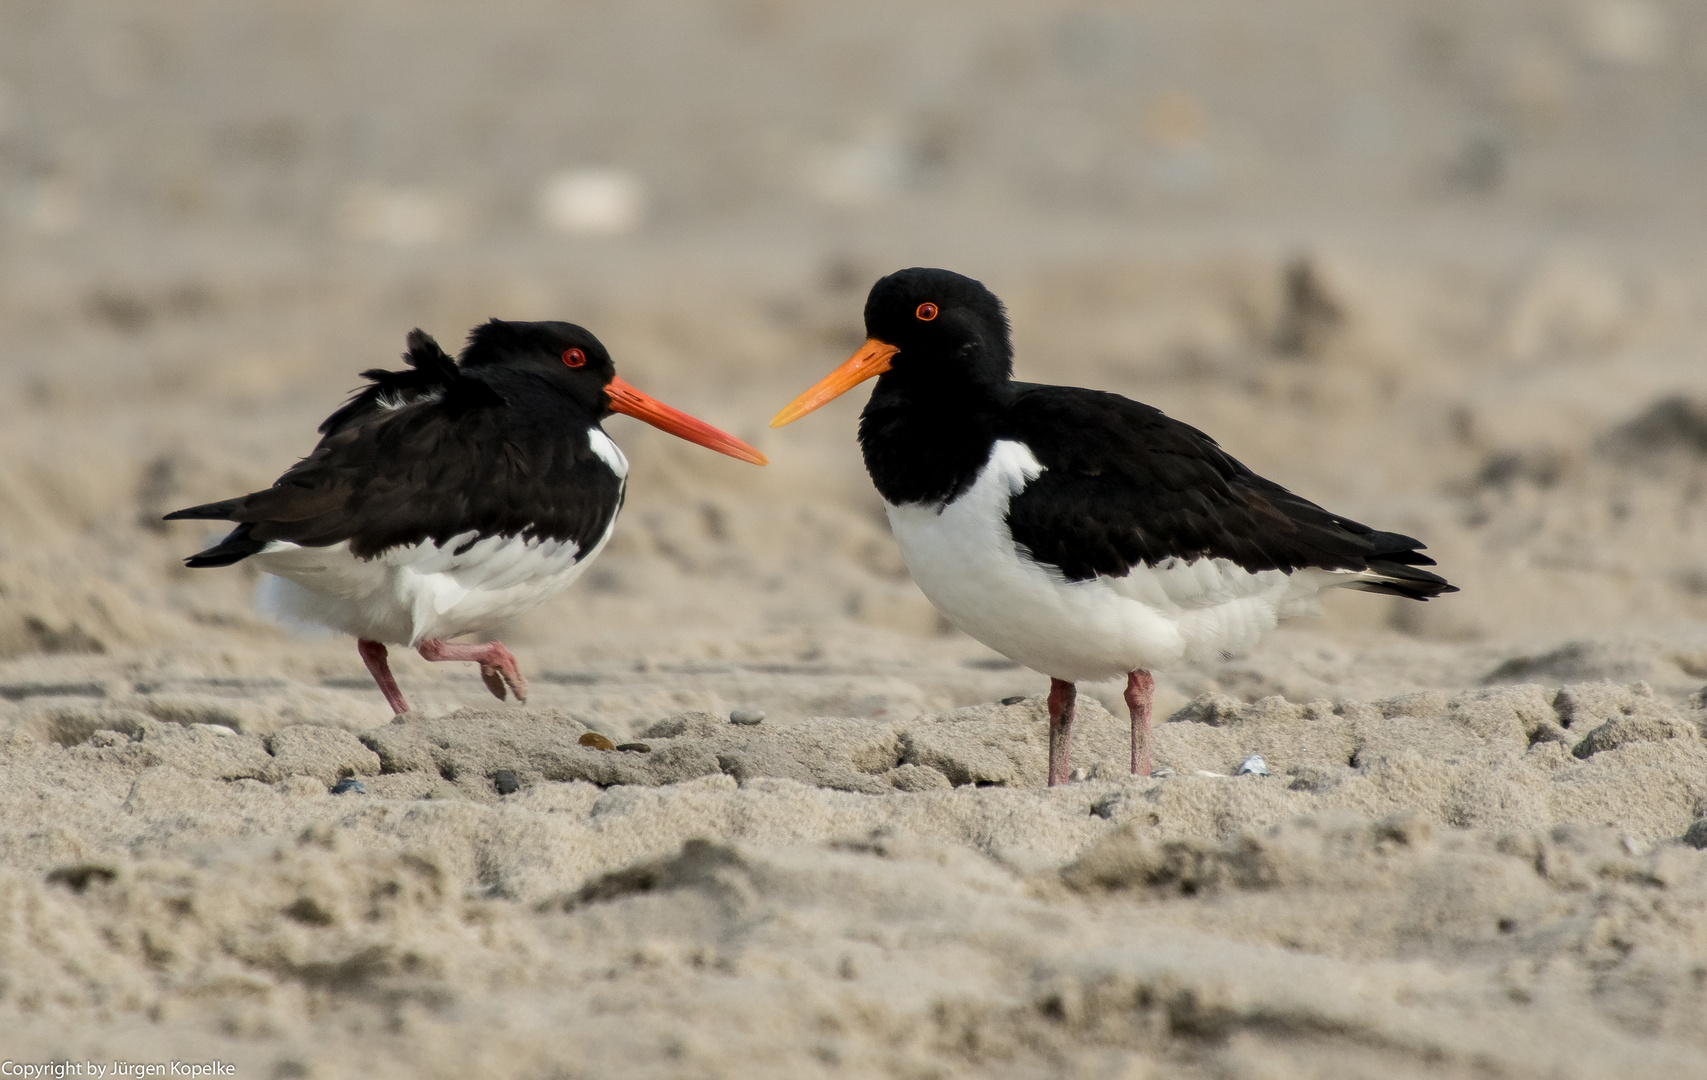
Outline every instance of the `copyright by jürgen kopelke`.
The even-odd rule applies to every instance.
[[[82,1061],[21,1062],[6,1060],[0,1062],[0,1078],[15,1077],[31,1080],[63,1080],[70,1077],[125,1078],[160,1076],[201,1077],[233,1077],[237,1075],[235,1065],[217,1060],[200,1062],[133,1062],[118,1060],[104,1062]]]

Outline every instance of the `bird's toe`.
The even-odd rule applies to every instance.
[[[493,695],[500,700],[504,700],[506,696],[506,684],[509,680],[506,677],[505,673],[495,666],[482,665],[481,676],[486,686]],[[520,700],[522,696],[518,691],[517,696]]]

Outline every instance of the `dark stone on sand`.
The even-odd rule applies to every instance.
[[[607,737],[599,733],[590,731],[581,735],[578,740],[579,745],[602,751],[609,751],[615,749],[615,744]]]
[[[337,782],[330,790],[332,795],[349,794],[367,794],[367,789],[363,783],[353,777],[345,777]]]
[[[284,914],[298,923],[309,926],[322,927],[331,925],[336,918],[312,897],[301,897],[284,909]]]
[[[502,769],[495,772],[492,778],[496,792],[501,795],[507,795],[512,794],[519,790],[520,786],[516,773],[512,770]]]
[[[84,892],[91,884],[109,882],[115,879],[116,871],[109,867],[96,864],[79,864],[55,869],[46,875],[46,881],[50,884],[63,885],[78,893]]]

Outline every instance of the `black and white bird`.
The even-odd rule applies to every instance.
[[[526,683],[502,642],[454,643],[449,638],[486,631],[539,605],[575,581],[608,542],[625,494],[629,463],[599,423],[614,412],[635,417],[672,434],[747,462],[765,465],[765,455],[739,440],[657,401],[616,377],[610,355],[592,333],[571,323],[491,321],[474,329],[458,361],[419,328],[408,334],[405,371],[364,371],[369,384],[322,423],[317,447],[264,491],[173,512],[165,519],[212,519],[240,523],[223,541],[185,560],[189,567],[220,567],[248,558],[269,575],[259,591],[264,607],[285,620],[315,623],[355,635],[363,660],[396,714],[409,711],[388,664],[386,644],[408,645],[428,660],[474,660],[493,695],[526,701]]]
[[[782,410],[771,426],[789,424],[871,377],[878,378],[858,428],[863,457],[913,579],[950,623],[1012,660],[1050,676],[1049,784],[1067,780],[1076,681],[1124,677],[1132,727],[1132,772],[1150,775],[1151,669],[1245,651],[1283,617],[1317,613],[1319,592],[1337,586],[1424,600],[1456,589],[1434,573],[1419,541],[1342,518],[1251,472],[1207,435],[1148,406],[1109,392],[1014,382],[1008,322],[1001,302],[979,282],[950,271],[913,267],[878,280],[863,312],[868,340],[849,360]]]

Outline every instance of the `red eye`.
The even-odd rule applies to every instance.
[[[937,317],[939,308],[933,303],[927,302],[919,305],[916,310],[916,314],[917,318],[923,321],[928,321],[933,320]]]
[[[571,368],[581,368],[586,362],[586,356],[582,349],[576,348],[571,348],[562,353],[562,361]]]

